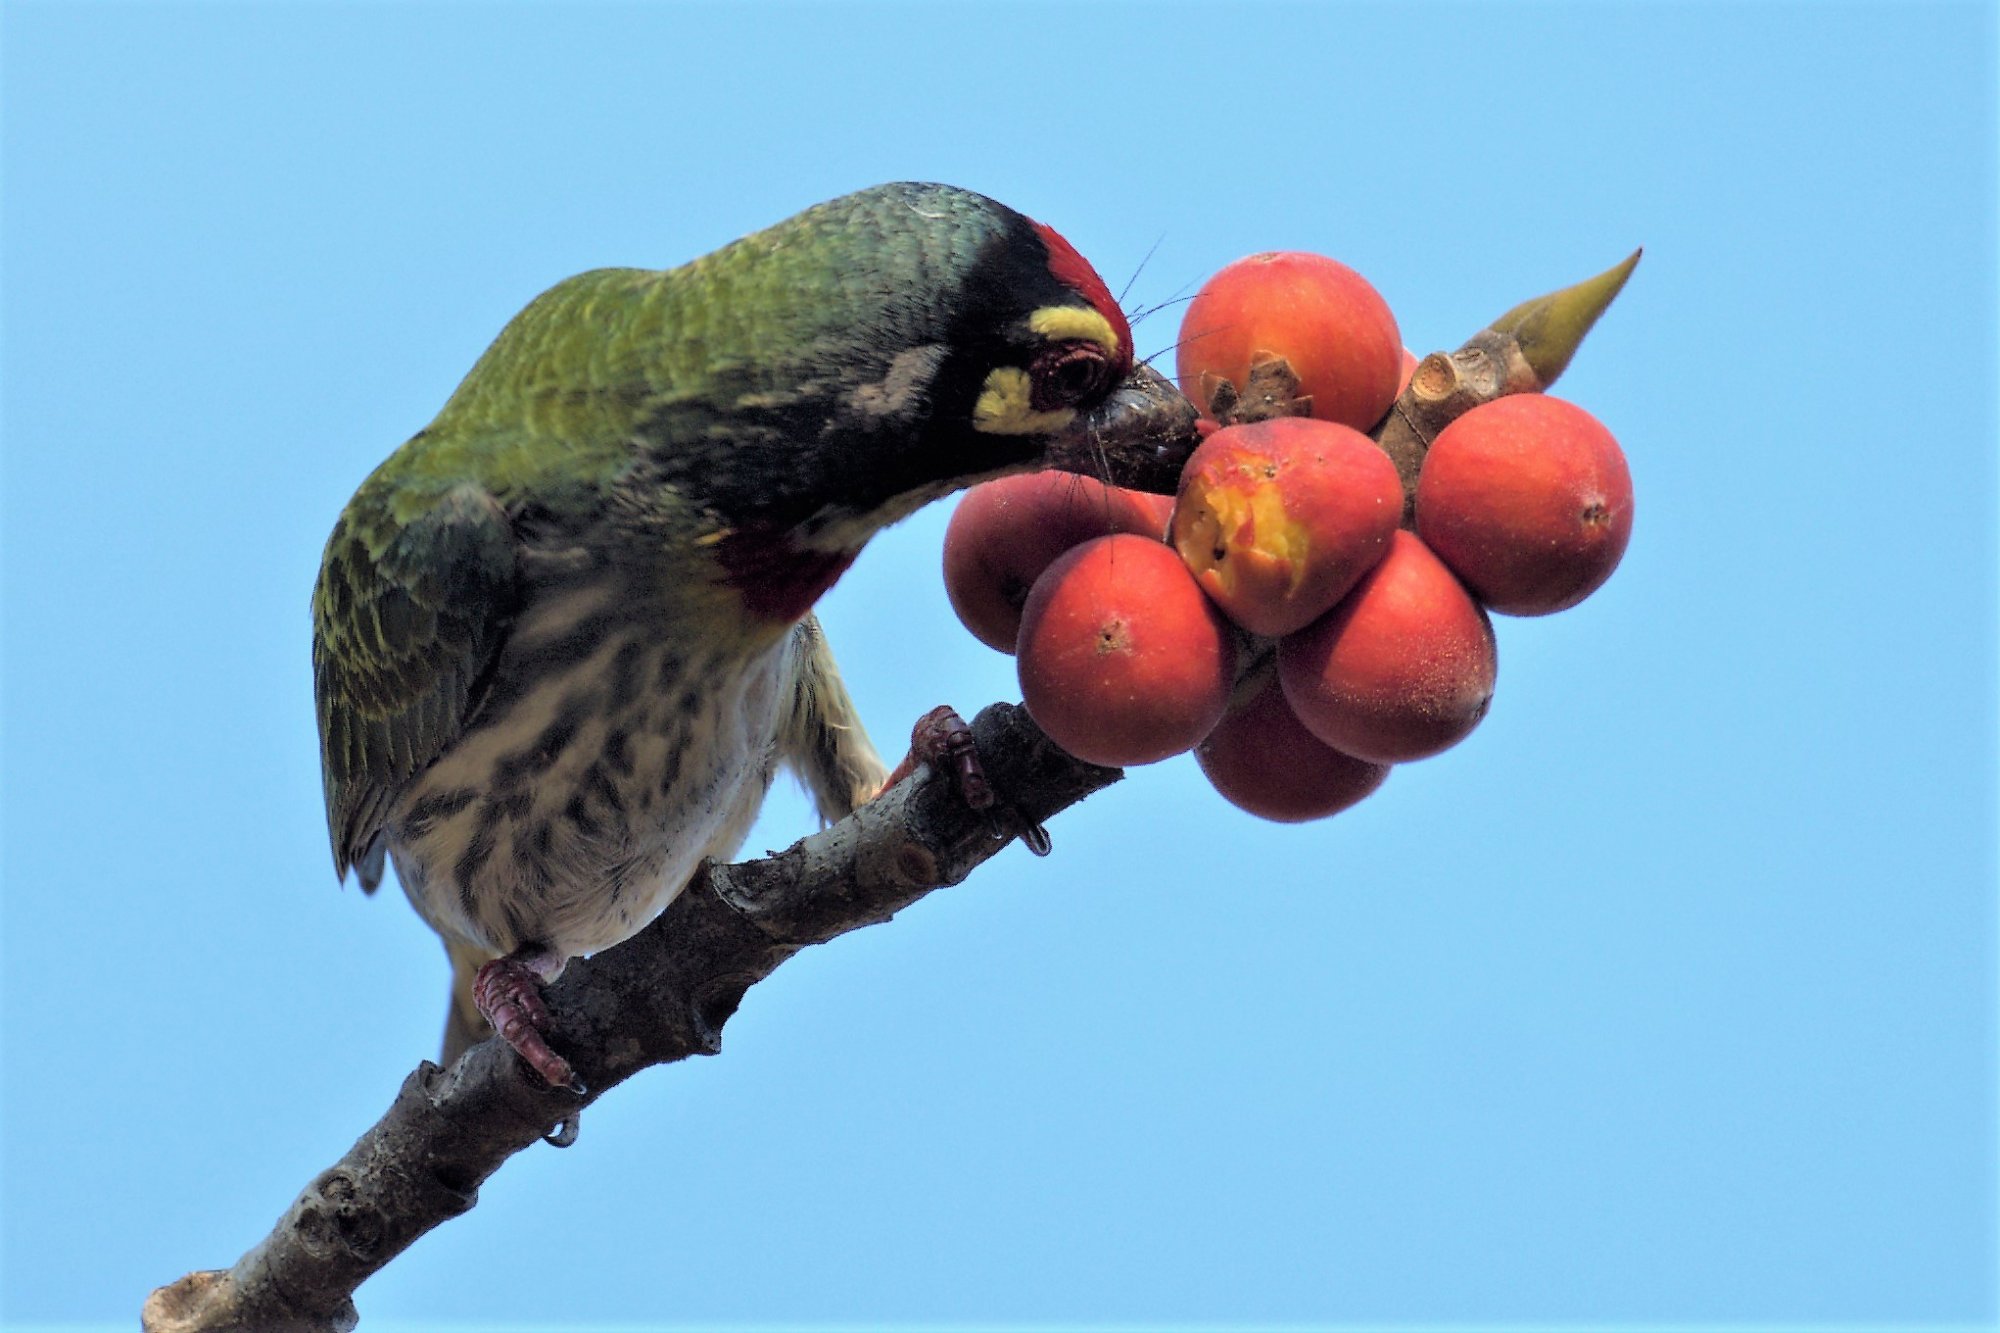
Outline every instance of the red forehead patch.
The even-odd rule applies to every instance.
[[[1038,222],[1034,224],[1048,251],[1050,272],[1060,282],[1078,292],[1109,322],[1119,342],[1128,369],[1132,358],[1131,331],[1123,312],[1094,268],[1069,242],[1051,227]]]

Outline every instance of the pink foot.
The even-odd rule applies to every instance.
[[[562,971],[563,961],[543,946],[526,946],[507,956],[485,963],[476,975],[473,990],[475,1004],[501,1038],[546,1082],[582,1094],[587,1090],[567,1060],[555,1053],[542,1036],[550,1020],[540,989]]]
[[[942,705],[925,714],[913,727],[910,752],[884,783],[884,791],[925,763],[935,771],[950,775],[965,805],[972,810],[992,810],[997,797],[980,764],[970,728],[950,706]],[[1020,834],[1025,845],[1037,856],[1047,855],[1051,845],[1046,831],[1039,824],[1029,824]],[[1010,836],[999,819],[994,819],[996,838]]]
[[[925,714],[913,727],[910,754],[912,760],[929,764],[936,770],[951,773],[967,806],[975,810],[988,808],[994,804],[994,794],[980,764],[970,727],[949,705],[942,705]]]

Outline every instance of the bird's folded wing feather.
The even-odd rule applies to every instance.
[[[327,811],[337,874],[358,865],[365,888],[373,889],[382,869],[378,838],[397,793],[462,733],[508,630],[518,601],[517,542],[500,504],[482,488],[462,484],[407,522],[398,523],[365,487],[338,522],[330,538],[313,598],[313,666]]]

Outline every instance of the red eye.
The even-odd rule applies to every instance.
[[[1043,411],[1072,407],[1099,394],[1109,385],[1111,374],[1109,358],[1101,346],[1085,339],[1053,343],[1035,357],[1029,369],[1031,383],[1030,400],[1034,410]]]

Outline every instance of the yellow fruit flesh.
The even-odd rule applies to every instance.
[[[1218,487],[1207,491],[1181,546],[1182,555],[1197,578],[1226,598],[1237,594],[1254,569],[1261,583],[1271,582],[1273,574],[1282,574],[1284,595],[1295,593],[1303,578],[1309,552],[1309,536],[1304,526],[1288,517],[1280,490],[1273,479],[1248,488]]]

